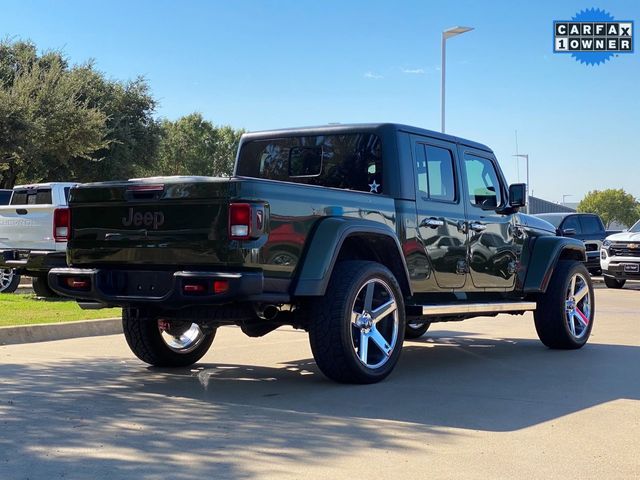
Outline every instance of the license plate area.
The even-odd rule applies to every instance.
[[[640,271],[640,264],[624,264],[623,268],[625,273],[639,273]]]
[[[108,271],[101,272],[98,280],[99,288],[106,294],[115,296],[161,298],[168,294],[172,288],[173,284],[173,272],[145,271]]]

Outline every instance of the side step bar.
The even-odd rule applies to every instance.
[[[417,305],[412,307],[422,308],[422,316],[444,316],[455,315],[478,314],[486,313],[488,314],[510,312],[517,312],[532,311],[536,309],[536,302],[514,301],[512,302],[497,302],[475,303],[436,304],[432,305]]]

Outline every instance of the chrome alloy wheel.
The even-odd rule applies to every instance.
[[[0,292],[1,292],[5,290],[9,287],[13,280],[15,274],[13,269],[0,269]]]
[[[396,299],[389,285],[380,279],[372,279],[365,283],[357,293],[351,313],[351,339],[354,350],[361,363],[368,368],[375,369],[384,365],[391,356],[397,343],[399,331],[399,319]]]
[[[162,339],[169,349],[177,353],[185,354],[193,351],[201,344],[205,337],[197,323],[185,324],[181,327],[175,327],[165,320],[158,320],[158,327],[161,333]]]
[[[576,273],[571,279],[566,293],[565,308],[565,315],[568,327],[571,334],[574,338],[579,339],[583,337],[588,331],[591,317],[591,296],[587,280],[581,273]]]

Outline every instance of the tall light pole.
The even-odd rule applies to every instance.
[[[565,206],[566,206],[565,202],[565,198],[570,196],[574,196],[571,194],[563,194],[562,197],[562,205]]]
[[[516,154],[512,156],[516,157],[525,158],[526,162],[526,211],[528,214],[530,210],[529,201],[529,193],[530,189],[529,182],[529,155],[527,154]]]
[[[446,66],[446,40],[454,36],[473,30],[472,27],[457,26],[446,29],[442,33],[442,44],[441,73],[441,130],[443,134],[445,131],[445,88]]]

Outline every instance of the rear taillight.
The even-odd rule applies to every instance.
[[[65,242],[69,240],[70,234],[70,210],[67,208],[54,209],[53,220],[53,235],[56,242]]]
[[[233,203],[229,205],[229,237],[233,240],[246,240],[251,238],[252,214],[252,209],[250,204],[246,203]]]
[[[229,203],[229,212],[228,234],[230,240],[244,240],[257,239],[265,233],[266,226],[268,225],[268,206],[260,203]]]

